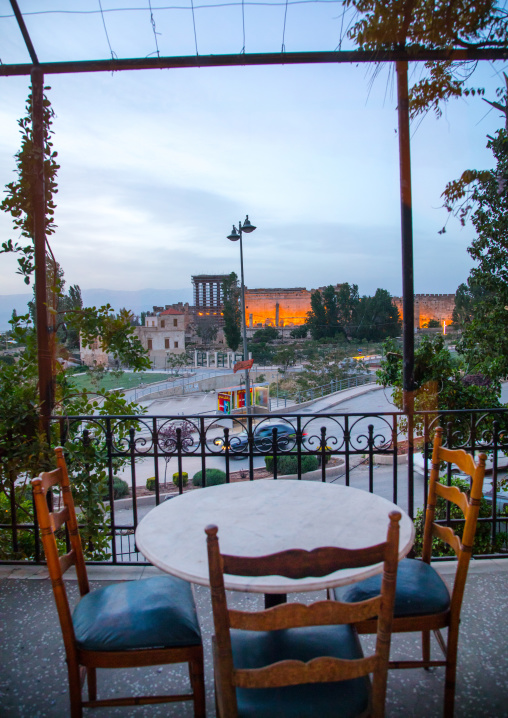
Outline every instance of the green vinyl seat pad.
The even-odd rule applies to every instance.
[[[72,617],[77,644],[80,649],[96,651],[122,651],[146,648],[165,648],[201,645],[201,635],[191,585],[182,579],[170,576],[161,576],[142,580],[127,581],[110,585],[84,595],[74,610]]]
[[[447,611],[450,605],[450,593],[445,583],[435,569],[425,562],[415,559],[404,559],[398,563],[394,616],[399,617],[414,616],[436,614]],[[351,584],[333,589],[335,599],[342,602],[360,602],[380,594],[381,588],[382,574],[378,574],[355,584]]]
[[[345,681],[314,683],[271,688],[236,689],[239,718],[307,718],[314,716],[321,718],[354,718],[367,709],[369,700],[370,682],[368,676]],[[231,630],[232,651],[235,668],[259,668],[278,661],[291,659],[307,662],[319,656],[329,656],[346,659],[356,659],[364,657],[356,631],[349,625],[306,627],[264,632]]]

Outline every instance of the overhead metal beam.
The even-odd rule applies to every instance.
[[[487,60],[508,60],[508,48],[431,50],[408,47],[402,50],[365,51],[361,50],[332,52],[257,53],[249,54],[199,55],[100,60],[39,63],[45,75],[60,74],[102,72],[115,72],[131,70],[191,68],[198,67],[220,67],[305,64],[376,63],[400,61],[413,62],[420,62],[449,60],[457,62]],[[0,76],[29,75],[34,65],[29,64],[1,64],[0,69]]]
[[[34,48],[29,34],[27,29],[22,15],[18,5],[17,0],[10,0],[11,5],[27,48],[32,61],[33,65],[40,65]]]

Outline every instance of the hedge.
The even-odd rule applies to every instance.
[[[226,483],[226,474],[224,471],[217,469],[206,469],[206,487],[210,486],[222,484]],[[192,481],[194,486],[202,487],[202,471],[198,471],[193,477]]]
[[[291,454],[289,455],[281,455],[277,457],[277,471],[278,475],[289,475],[298,473],[298,463],[296,454]],[[313,455],[302,455],[301,460],[301,473],[303,474],[318,469],[319,464],[317,456]],[[274,469],[274,461],[273,456],[265,456],[265,466],[268,471],[273,473]]]

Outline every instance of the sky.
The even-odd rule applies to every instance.
[[[49,240],[69,284],[118,290],[189,289],[192,274],[239,272],[239,245],[226,240],[233,224],[249,216],[257,231],[243,238],[246,287],[316,287],[343,282],[358,283],[360,294],[372,294],[380,287],[401,295],[400,211],[396,93],[393,68],[385,65],[374,80],[372,65],[304,65],[297,66],[179,69],[47,76],[48,96],[55,111],[54,145],[59,161],[56,232]],[[85,15],[68,12],[28,13],[69,9],[64,0],[18,0],[40,61],[107,59],[113,51],[118,57],[144,57],[156,52],[155,36],[161,55],[185,55],[199,53],[239,53],[244,45],[241,3],[211,8],[211,0],[194,3],[195,35],[190,0],[181,0],[178,10],[163,10],[164,0],[150,0],[157,37],[150,22],[149,0],[102,0],[103,16],[94,0],[75,0],[71,8],[92,11]],[[467,277],[472,264],[467,251],[475,231],[450,218],[445,234],[437,234],[448,218],[440,196],[447,182],[460,176],[464,169],[493,167],[485,139],[502,125],[502,118],[479,98],[449,102],[439,120],[430,115],[412,124],[412,172],[415,293],[452,293]],[[341,3],[287,4],[274,2],[266,6],[245,3],[245,52],[289,51],[336,49],[342,26]],[[14,179],[14,155],[21,142],[16,120],[23,115],[29,84],[28,77],[0,77],[0,187]],[[3,63],[30,62],[7,0],[0,0],[0,58]],[[0,295],[27,292],[12,256],[0,255]],[[505,65],[483,63],[470,82],[487,88],[486,96],[493,100]],[[8,215],[0,213],[0,242],[17,238]],[[421,69],[413,68],[410,82],[419,78]],[[125,7],[138,8],[128,12],[112,12]]]

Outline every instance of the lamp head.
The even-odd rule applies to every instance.
[[[246,215],[246,218],[242,226],[242,231],[249,233],[255,230],[256,228],[255,226],[251,224],[249,220],[248,215]]]
[[[232,241],[237,241],[240,239],[240,235],[235,226],[233,224],[232,232],[227,238]]]

